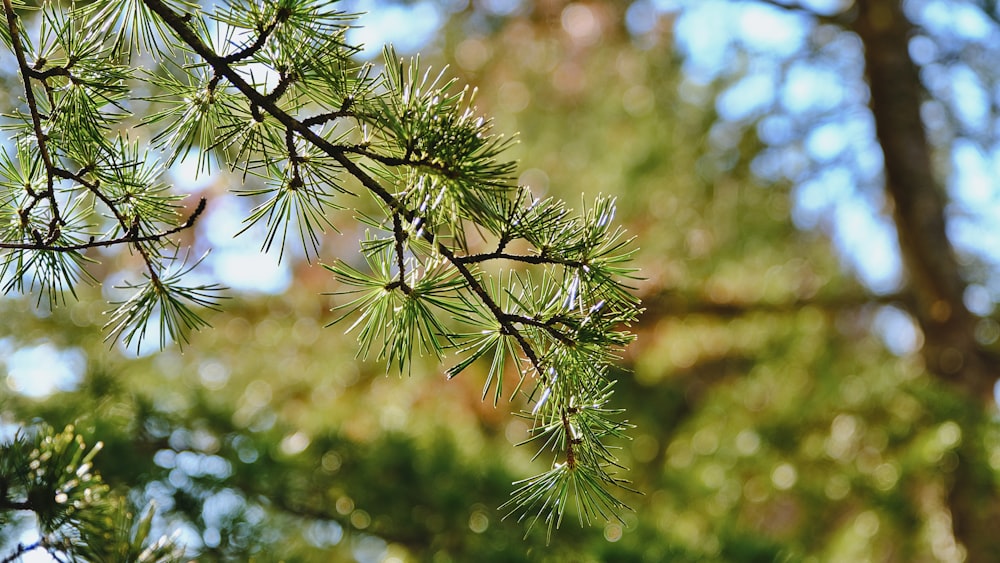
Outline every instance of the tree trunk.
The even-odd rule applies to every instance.
[[[978,319],[965,308],[963,297],[966,285],[946,233],[945,195],[935,179],[930,150],[919,111],[924,92],[915,66],[909,55],[908,42],[914,28],[902,12],[902,0],[857,0],[853,29],[864,43],[867,79],[870,87],[870,102],[876,126],[876,132],[884,154],[886,191],[893,210],[902,257],[914,305],[910,309],[924,333],[923,355],[928,371],[967,398],[976,412],[960,421],[964,438],[957,454],[960,462],[952,474],[948,498],[955,536],[967,550],[967,562],[1000,561],[1000,535],[995,531],[1000,518],[1000,504],[982,438],[980,422],[986,420],[993,403],[993,387],[999,371],[995,361],[980,348],[973,334]]]

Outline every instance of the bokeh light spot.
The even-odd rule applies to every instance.
[[[791,488],[796,484],[798,477],[798,473],[793,465],[786,463],[781,463],[771,472],[771,479],[775,487],[780,490],[787,490]]]
[[[482,510],[474,510],[470,516],[468,525],[471,531],[478,534],[485,532],[489,526],[489,516]]]
[[[591,7],[581,3],[572,3],[565,7],[561,14],[561,24],[564,30],[578,43],[588,45],[596,43],[600,38],[601,34],[600,23],[596,15]]]
[[[613,543],[619,541],[623,535],[623,528],[618,522],[611,522],[606,525],[604,529],[604,536],[606,540]]]

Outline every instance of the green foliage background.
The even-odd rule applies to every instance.
[[[624,520],[581,529],[572,518],[546,544],[545,531],[500,518],[513,481],[545,469],[548,459],[530,460],[535,450],[510,447],[526,438],[527,423],[508,414],[524,406],[522,400],[481,401],[486,368],[478,364],[449,381],[432,357],[416,358],[409,377],[386,376],[381,366],[357,361],[355,339],[325,325],[337,317],[329,275],[292,255],[293,284],[282,294],[239,293],[206,319],[215,327],[192,335],[187,346],[135,357],[101,341],[103,301],[99,288],[80,288],[79,299],[53,309],[29,296],[0,300],[0,344],[6,351],[45,344],[82,352],[87,364],[79,387],[34,400],[5,388],[0,395],[0,416],[6,428],[43,421],[58,429],[72,422],[90,440],[105,443],[93,462],[107,484],[138,507],[157,500],[156,531],[181,529],[180,539],[199,560],[320,561],[928,561],[949,559],[951,533],[943,497],[962,440],[984,440],[990,458],[971,461],[992,475],[1000,462],[1000,437],[991,418],[931,380],[915,355],[893,356],[870,327],[883,302],[846,274],[823,233],[799,231],[790,220],[790,184],[760,182],[748,166],[763,144],[749,131],[741,137],[736,158],[720,156],[706,134],[717,118],[706,91],[701,105],[677,96],[683,76],[667,32],[641,48],[625,33],[617,3],[593,4],[608,23],[597,43],[574,41],[553,18],[493,18],[471,8],[456,14],[424,56],[479,88],[478,108],[497,117],[496,131],[520,131],[512,154],[520,160],[521,182],[576,203],[580,194],[618,196],[620,221],[639,239],[640,293],[649,308],[620,367],[613,406],[627,409],[633,440],[617,442],[637,495],[619,495],[633,509]],[[205,191],[210,207],[191,243],[213,230],[212,201],[234,185],[234,177],[219,174]],[[15,518],[0,529],[0,543],[16,544],[21,528]],[[350,249],[354,232],[323,240],[328,247]]]

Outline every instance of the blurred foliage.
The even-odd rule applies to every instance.
[[[338,230],[328,213],[350,208],[366,231],[357,254],[334,256],[324,267],[333,273],[347,313],[329,324],[354,316],[360,360],[377,348],[377,359],[408,375],[416,356],[468,355],[447,371],[453,378],[483,355],[493,358],[485,390],[503,394],[502,379],[514,372],[516,393],[527,379],[525,412],[538,454],[552,455],[552,467],[520,482],[505,508],[529,525],[544,519],[549,534],[574,507],[581,522],[616,518],[628,508],[610,489],[628,490],[620,462],[605,441],[623,436],[622,410],[608,406],[613,391],[607,373],[623,347],[634,339],[628,328],[641,311],[628,283],[633,277],[631,241],[614,222],[615,199],[599,196],[577,214],[557,198],[538,198],[510,181],[515,165],[502,157],[510,138],[492,133],[491,121],[476,112],[471,89],[456,90],[455,82],[385,48],[379,71],[353,59],[360,49],[345,43],[354,18],[329,1],[293,0],[230,3],[201,10],[196,4],[139,0],[127,5],[99,1],[79,8],[74,4],[46,3],[27,21],[6,2],[7,44],[23,80],[24,103],[6,115],[17,159],[4,159],[0,220],[0,272],[6,292],[47,294],[50,308],[93,272],[84,264],[98,262],[86,252],[121,247],[141,260],[143,282],[126,281],[112,289],[131,295],[110,301],[109,338],[140,350],[150,334],[158,334],[160,350],[169,342],[188,343],[190,333],[210,326],[199,311],[218,310],[220,284],[193,282],[205,257],[189,262],[173,236],[195,226],[208,204],[203,197],[185,220],[178,202],[186,198],[161,181],[161,168],[130,134],[149,131],[152,148],[168,153],[167,168],[196,152],[196,171],[209,173],[215,160],[243,173],[245,188],[232,191],[252,201],[241,231],[266,230],[260,252],[298,250],[307,263],[320,256],[326,229]],[[369,195],[378,212],[368,214],[339,200]],[[124,109],[134,101],[151,102],[153,110],[136,116]],[[46,509],[30,500],[20,508],[40,514]],[[298,231],[300,246],[286,244],[289,231]],[[291,448],[309,439],[296,432]],[[362,271],[351,264],[360,256],[367,265]],[[138,58],[151,67],[129,65]]]
[[[477,102],[501,131],[518,131],[519,184],[573,201],[580,192],[618,196],[618,220],[640,239],[641,293],[649,307],[617,373],[614,406],[627,409],[634,439],[614,444],[640,495],[623,494],[634,512],[591,529],[565,524],[547,546],[543,529],[525,530],[498,510],[518,477],[545,469],[547,460],[531,461],[532,450],[508,447],[527,438],[528,423],[507,414],[525,407],[522,400],[481,401],[487,367],[477,364],[450,381],[428,359],[414,358],[410,377],[395,379],[356,359],[355,341],[323,326],[336,318],[332,301],[315,295],[333,289],[320,269],[292,257],[294,281],[282,294],[240,293],[220,312],[205,315],[216,328],[192,335],[182,354],[175,348],[134,358],[100,342],[102,298],[97,289],[82,288],[78,302],[52,310],[26,297],[0,301],[0,348],[5,354],[45,345],[83,355],[79,386],[35,398],[17,391],[13,361],[6,360],[8,393],[0,394],[0,415],[6,427],[74,424],[88,439],[105,443],[93,462],[106,483],[137,507],[155,499],[154,532],[180,530],[179,539],[199,561],[249,560],[320,561],[958,561],[945,495],[963,443],[982,443],[986,459],[962,459],[992,476],[1000,465],[1000,433],[990,415],[928,377],[916,353],[891,354],[874,328],[896,297],[871,294],[845,270],[824,233],[799,230],[791,219],[793,185],[787,178],[763,182],[750,168],[765,146],[751,127],[738,130],[726,151],[713,142],[716,87],[686,82],[672,40],[669,15],[639,42],[624,28],[626,2],[539,2],[529,14],[501,16],[479,5],[453,14],[433,47],[461,79],[478,86]],[[0,528],[0,539],[16,545],[21,521]],[[232,179],[220,175],[205,193],[219,194]],[[347,248],[336,234],[323,244]]]
[[[93,459],[103,445],[99,442],[90,449],[71,424],[59,433],[42,423],[36,427],[31,438],[19,433],[0,449],[0,524],[8,525],[17,521],[8,515],[15,511],[32,512],[42,536],[32,543],[19,543],[3,561],[11,561],[38,550],[65,554],[72,561],[113,561],[143,563],[170,563],[184,560],[183,550],[172,537],[150,538],[155,507],[150,503],[140,518],[130,509],[126,500],[109,493],[109,488],[93,468]]]

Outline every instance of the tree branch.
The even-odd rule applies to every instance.
[[[794,313],[808,307],[830,312],[834,312],[876,305],[886,306],[897,305],[909,310],[913,304],[913,297],[907,293],[896,293],[884,295],[873,295],[859,292],[791,299],[784,301],[733,301],[723,302],[715,301],[698,292],[670,291],[660,291],[642,296],[644,311],[639,323],[650,324],[661,318],[703,315],[725,319],[730,319],[752,314],[787,314]]]
[[[40,194],[25,186],[32,201],[18,211],[23,225],[27,226],[31,211],[42,198],[47,200],[52,213],[45,237],[32,228],[32,235],[35,240],[31,243],[0,243],[0,249],[7,249],[64,252],[74,252],[91,248],[127,244],[136,249],[143,259],[151,278],[156,283],[159,279],[156,264],[149,252],[141,243],[156,241],[191,227],[204,210],[205,200],[201,200],[197,208],[182,225],[149,235],[139,235],[137,218],[129,219],[100,187],[99,181],[88,181],[82,173],[75,174],[58,166],[48,148],[48,136],[43,132],[42,119],[31,82],[33,78],[41,81],[50,103],[54,105],[47,79],[53,76],[68,76],[74,78],[68,67],[56,67],[43,71],[28,66],[20,36],[18,19],[9,0],[2,0],[14,53],[18,62],[19,71],[24,85],[25,97],[28,106],[37,147],[45,170],[46,190]],[[60,225],[67,224],[60,212],[55,187],[56,179],[72,181],[86,188],[111,211],[125,236],[99,241],[92,237],[86,244],[56,245],[61,235]]]
[[[291,129],[338,162],[367,189],[386,204],[388,208],[411,223],[417,215],[404,205],[376,180],[344,153],[351,152],[367,156],[356,147],[347,147],[335,145],[283,110],[276,103],[247,83],[240,74],[203,42],[191,28],[183,16],[174,12],[161,0],[143,0],[145,4],[167,24],[182,41],[211,66],[216,74],[224,77],[253,104],[261,108],[287,128]],[[435,245],[439,253],[452,264],[467,283],[470,289],[498,321],[506,333],[512,335],[544,384],[549,383],[540,359],[525,337],[512,322],[505,318],[505,313],[485,289],[469,268],[461,262],[451,249],[436,239],[434,233],[428,228],[422,236],[429,242]],[[381,157],[386,164],[414,164],[405,159],[398,162],[390,157]]]
[[[795,14],[804,15],[817,21],[824,24],[832,25],[846,29],[850,27],[854,18],[852,13],[853,7],[838,13],[830,15],[822,14],[817,13],[801,5],[790,4],[782,2],[778,0],[753,0],[757,3],[777,8]]]
[[[26,501],[10,501],[5,499],[0,502],[0,510],[14,510],[31,511],[35,510],[34,506],[30,502]]]
[[[0,561],[0,563],[13,563],[19,560],[23,556],[29,552],[43,547],[43,542],[40,540],[30,544],[18,544],[14,552]]]
[[[326,112],[301,120],[302,124],[308,127],[311,127],[324,124],[328,122],[343,118],[356,118],[361,116],[349,110],[339,110],[334,112]]]
[[[559,375],[543,356],[544,346],[537,350],[528,339],[524,326],[539,326],[563,345],[574,346],[573,338],[555,327],[552,322],[545,323],[529,318],[508,314],[489,293],[479,277],[478,263],[493,259],[507,259],[524,263],[558,265],[581,268],[585,263],[548,256],[543,246],[538,256],[516,255],[502,252],[509,239],[505,234],[493,255],[458,256],[455,250],[442,242],[435,228],[421,212],[410,208],[357,163],[353,158],[362,157],[385,166],[427,169],[448,178],[462,178],[465,173],[459,168],[446,165],[432,155],[413,157],[409,147],[402,158],[381,154],[368,148],[367,144],[347,146],[334,144],[311,127],[347,115],[351,100],[347,99],[338,111],[300,120],[280,107],[277,103],[285,90],[280,86],[270,93],[262,93],[252,85],[227,61],[201,40],[183,16],[172,11],[163,0],[143,0],[147,7],[163,20],[186,45],[212,68],[214,77],[223,77],[246,98],[255,119],[260,120],[260,113],[268,114],[286,129],[288,143],[293,132],[333,159],[373,195],[384,203],[393,221],[394,251],[400,278],[387,285],[386,289],[399,289],[409,294],[405,279],[404,247],[407,236],[419,237],[428,242],[458,273],[464,281],[464,290],[473,293],[499,325],[499,333],[511,336],[531,367],[520,369],[523,379],[529,369],[533,372],[539,388],[544,388],[543,395],[536,404],[536,410],[544,404]],[[589,442],[579,451],[587,451],[591,447],[606,453],[602,458],[613,464],[613,459],[601,443],[588,444],[595,439],[593,433],[587,432],[579,440],[573,436],[568,422],[573,405],[561,400],[548,407],[545,416],[559,416],[568,424],[562,430],[568,433],[563,450],[566,466],[573,471],[581,461],[575,444]],[[621,485],[622,481],[607,473],[600,461],[586,460],[587,467],[598,473],[606,485]],[[421,225],[412,236],[403,229],[403,220],[412,225]],[[606,495],[602,501],[608,508],[619,506]],[[561,514],[564,508],[561,503],[551,509]],[[586,369],[600,370],[602,366],[592,366]]]
[[[460,172],[449,168],[434,160],[432,156],[416,159],[412,158],[409,150],[404,157],[397,157],[381,154],[370,150],[364,145],[344,145],[337,148],[344,152],[357,154],[388,166],[404,166],[418,168],[425,168],[433,170],[437,173],[452,179],[462,176]]]
[[[393,213],[394,252],[396,259],[396,265],[398,269],[398,286],[405,294],[409,295],[412,289],[406,284],[405,277],[404,246],[407,235],[402,226],[402,222],[398,213]]]
[[[54,192],[54,165],[47,146],[47,137],[42,129],[40,113],[37,108],[37,103],[31,83],[31,75],[33,70],[28,66],[21,41],[17,15],[14,11],[10,0],[3,0],[4,8],[13,51],[17,60],[20,73],[24,85],[25,99],[28,106],[34,132],[40,155],[46,171],[46,192],[34,196],[36,202],[39,197],[47,197],[53,215],[60,224],[64,224],[59,212],[58,202]]]
[[[249,45],[241,50],[224,57],[223,60],[228,64],[232,64],[251,57],[261,49],[263,48],[271,34],[274,30],[279,22],[276,16],[266,27],[257,30],[258,34],[257,38]]]
[[[870,103],[885,163],[886,193],[891,200],[901,253],[915,301],[912,310],[926,336],[922,352],[927,369],[948,386],[961,393],[978,405],[959,417],[964,435],[956,451],[958,463],[951,473],[947,499],[955,538],[963,544],[969,561],[1000,561],[1000,540],[992,524],[1000,519],[1000,504],[994,472],[988,470],[989,451],[981,433],[995,410],[994,389],[1000,370],[997,359],[981,348],[974,335],[978,319],[966,308],[963,298],[967,286],[947,235],[944,192],[935,181],[930,148],[920,113],[924,90],[908,48],[915,28],[903,12],[902,0],[857,0],[858,14],[854,28],[864,45],[866,72],[871,92]]]
[[[498,250],[493,252],[461,256],[457,257],[458,261],[464,264],[471,264],[500,259],[535,265],[546,264],[557,264],[575,268],[583,267],[585,264],[581,261],[549,256],[544,254],[534,255],[511,254]]]
[[[871,107],[885,163],[886,192],[892,203],[902,257],[915,299],[912,310],[926,336],[924,352],[928,367],[941,378],[956,383],[959,388],[985,402],[993,403],[993,388],[1000,371],[982,356],[982,350],[974,336],[976,319],[963,304],[966,285],[947,234],[944,212],[945,204],[943,192],[936,182],[929,145],[920,112],[924,91],[915,65],[909,56],[908,45],[913,29],[898,0],[862,0],[857,3],[859,14],[855,27],[865,46],[866,70],[871,92]]]
[[[509,314],[505,314],[504,318],[509,321],[520,324],[540,328],[544,330],[557,340],[566,345],[571,345],[575,344],[574,340],[569,336],[555,327],[554,323],[559,321],[556,319],[551,319],[548,321],[542,321],[535,318],[521,315]]]
[[[135,244],[160,240],[192,227],[205,209],[207,202],[205,198],[201,198],[197,207],[183,224],[173,228],[148,235],[129,234],[118,238],[103,240],[96,240],[92,237],[87,243],[58,246],[51,246],[26,243],[8,243],[0,242],[0,249],[40,250],[54,252],[65,252],[85,250],[91,248],[108,247],[123,244]]]

